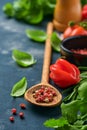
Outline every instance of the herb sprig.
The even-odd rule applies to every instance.
[[[41,22],[46,15],[51,15],[49,14],[53,15],[54,8],[56,3],[56,0],[14,0],[13,3],[7,3],[3,6],[3,10],[5,14],[9,17],[15,18],[15,19],[24,21],[25,22],[31,24],[37,24]]]

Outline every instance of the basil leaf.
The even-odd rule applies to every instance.
[[[40,2],[37,0],[33,1],[33,5],[31,1],[25,0],[21,0],[19,1],[14,1],[13,6],[14,10],[15,14],[14,12],[14,17],[19,20],[22,20],[28,23],[35,24],[36,24],[42,21],[43,17],[43,10],[42,10]]]
[[[41,2],[40,0],[33,0],[35,1],[30,0],[29,2],[28,15],[25,17],[24,18],[25,21],[32,24],[36,24],[40,23],[43,19],[43,12]]]
[[[44,13],[44,15],[51,15],[52,14],[53,15],[54,10],[56,2],[56,0],[42,0],[42,6]],[[44,12],[44,10],[45,10],[45,11]]]
[[[31,39],[38,42],[44,42],[46,40],[47,36],[45,32],[41,30],[31,30],[27,29],[26,31],[26,35]]]
[[[60,52],[60,48],[61,42],[60,38],[58,37],[56,32],[53,32],[51,38],[51,44],[54,50],[58,52]]]
[[[23,67],[27,67],[32,65],[36,63],[36,61],[32,55],[28,53],[27,53],[14,49],[12,53],[12,58],[15,59],[13,60],[17,62],[17,64]]]
[[[24,76],[21,80],[14,85],[11,92],[11,96],[16,97],[22,96],[25,92],[27,87],[27,81],[25,77]]]
[[[43,17],[43,10],[41,10],[37,12],[34,11],[34,13],[32,12],[29,13],[24,19],[27,23],[34,24],[40,23],[42,21]],[[39,13],[38,14],[38,12],[39,12]]]
[[[9,17],[13,17],[14,13],[13,9],[13,5],[11,3],[7,3],[7,4],[3,6],[3,10],[5,14]]]
[[[7,4],[4,5],[5,9],[4,11],[3,9],[4,13],[8,16],[11,16],[16,19],[21,20],[28,23],[33,24],[37,24],[41,22],[45,16],[46,15],[51,15],[49,14],[53,15],[54,7],[55,9],[56,0],[15,0],[10,4],[12,4],[12,8],[9,8]],[[9,10],[13,9],[12,10],[12,11]],[[11,13],[14,12],[13,14]]]
[[[36,24],[40,23],[43,19],[44,14],[43,11],[42,7],[41,2],[40,0],[34,0],[32,3],[32,0],[29,1],[29,6],[28,13],[26,17],[24,17],[24,19],[27,23]]]
[[[14,14],[14,18],[19,20],[23,20],[26,16],[28,14],[28,10],[27,9],[29,5],[28,4],[26,0],[20,1],[21,0],[17,1],[17,0],[13,2],[13,6]]]

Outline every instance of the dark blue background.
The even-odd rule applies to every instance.
[[[10,93],[14,84],[20,80],[21,78],[25,76],[27,78],[28,84],[28,88],[35,84],[40,82],[41,78],[42,67],[43,63],[44,45],[44,43],[37,43],[28,39],[25,33],[25,30],[28,29],[41,29],[46,30],[46,26],[48,21],[50,21],[50,17],[48,20],[47,18],[40,24],[36,26],[34,25],[28,25],[24,23],[16,21],[17,20],[12,19],[8,19],[5,15],[2,10],[3,5],[8,2],[11,2],[11,0],[1,0],[0,3],[0,130],[50,130],[50,129],[43,126],[44,121],[45,121],[50,118],[58,118],[60,115],[60,108],[59,106],[51,108],[44,108],[36,106],[33,105],[29,103],[22,97],[18,98],[14,98],[10,96]],[[12,56],[12,50],[15,49],[16,49],[30,53],[34,56],[37,61],[37,65],[36,63],[33,67],[26,68],[22,68],[20,67],[13,61]],[[21,120],[17,114],[15,117],[15,122],[13,123],[12,124],[9,120],[9,118],[11,114],[11,110],[13,107],[17,108],[17,112],[24,111],[25,116],[24,120]],[[54,63],[56,59],[61,55],[57,54],[59,53],[53,52],[52,57],[52,62]],[[25,103],[26,105],[26,110],[21,110],[19,106],[20,103]]]

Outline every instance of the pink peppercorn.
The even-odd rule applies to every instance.
[[[24,113],[22,112],[20,112],[19,115],[22,120],[24,117]]]
[[[33,93],[33,97],[34,97],[36,102],[47,103],[51,102],[51,100],[52,102],[55,95],[56,97],[56,93],[51,87],[47,87],[43,86],[42,87],[34,92]]]
[[[15,115],[17,111],[16,108],[12,108],[11,110],[12,114],[14,114]]]
[[[11,122],[14,122],[14,117],[12,116],[10,116],[9,119]]]
[[[19,106],[23,109],[26,109],[26,105],[23,103],[22,102]]]

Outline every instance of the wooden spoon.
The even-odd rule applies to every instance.
[[[26,100],[33,104],[40,106],[49,107],[55,106],[59,104],[60,104],[61,100],[62,100],[62,96],[60,92],[54,87],[48,83],[49,79],[49,69],[51,57],[51,47],[50,38],[53,31],[53,25],[50,21],[47,26],[47,37],[48,35],[45,45],[44,62],[43,63],[42,78],[41,83],[35,85],[30,88],[26,91],[24,96]],[[53,97],[53,101],[52,102],[44,103],[40,103],[39,101],[39,103],[35,101],[35,98],[33,96],[33,92],[34,92],[39,89],[42,87],[40,86],[48,87],[52,88],[56,93],[56,96]]]

